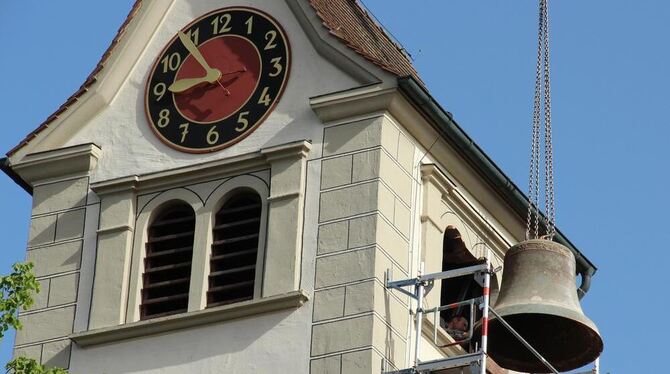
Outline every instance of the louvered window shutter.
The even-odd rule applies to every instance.
[[[259,242],[260,221],[262,208],[260,198],[257,193],[245,192],[233,195],[216,214],[210,263],[209,288],[207,295],[207,306],[210,307],[252,299],[254,295],[254,291]]]
[[[169,208],[157,217],[155,221],[150,225],[146,247],[146,256],[144,260],[144,267],[141,312],[141,319],[155,318],[187,311],[195,224],[195,215],[193,210],[189,205],[181,204]]]

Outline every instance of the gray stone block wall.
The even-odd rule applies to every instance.
[[[319,226],[318,230],[310,373],[379,373],[383,365],[400,368],[406,366],[406,359],[409,316],[409,302],[406,296],[385,289],[384,281],[386,269],[392,269],[395,277],[409,277],[413,184],[415,179],[413,173],[414,145],[386,116],[378,117],[325,128],[319,207]]]
[[[20,312],[19,317],[25,327],[16,333],[14,356],[27,356],[33,358],[50,367],[69,368],[71,343],[68,337],[73,331],[80,271],[88,189],[88,176],[66,180],[35,185],[33,195],[33,206],[27,252],[27,260],[33,262],[35,274],[40,284],[41,292],[36,296],[34,305],[30,308]]]

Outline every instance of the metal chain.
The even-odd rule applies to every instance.
[[[550,73],[549,17],[548,12],[548,0],[544,0],[545,5],[542,9],[544,16],[544,75],[545,123],[545,194],[546,232],[548,239],[551,240],[555,234],[555,211],[554,192],[553,169],[553,152],[551,120],[551,96]]]
[[[539,233],[539,223],[538,219],[539,199],[539,143],[541,102],[542,68],[543,24],[543,13],[540,11],[538,25],[539,25],[536,72],[533,114],[532,125],[531,148],[531,154],[529,176],[529,204],[527,218],[526,239],[537,238]]]
[[[539,192],[541,183],[540,176],[540,167],[541,151],[540,140],[542,112],[544,112],[545,131],[544,138],[544,181],[545,217],[546,236],[550,241],[555,234],[555,214],[553,172],[553,154],[551,120],[551,107],[549,33],[548,0],[540,0],[539,8],[538,37],[538,45],[534,99],[531,154],[529,177],[529,205],[527,218],[526,239],[539,238],[540,205]]]

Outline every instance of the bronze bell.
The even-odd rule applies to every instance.
[[[534,239],[519,243],[508,250],[504,260],[504,273],[500,291],[494,309],[509,324],[551,364],[559,371],[569,371],[583,366],[595,360],[603,351],[603,342],[594,323],[584,315],[577,296],[575,270],[575,258],[571,251],[559,244],[548,240]],[[502,367],[521,372],[544,373],[551,372],[494,317],[490,316],[488,354]]]

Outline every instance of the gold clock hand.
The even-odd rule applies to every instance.
[[[186,78],[174,81],[168,88],[169,92],[178,93],[183,92],[193,87],[202,83],[210,83],[217,82],[218,78],[221,73],[216,69],[211,69],[205,77],[190,78]]]
[[[172,83],[168,88],[168,90],[174,93],[179,93],[187,90],[199,84],[207,82],[204,76],[199,78],[189,78],[178,80]]]
[[[215,81],[221,76],[221,72],[217,69],[213,69],[206,61],[204,57],[200,52],[197,47],[186,34],[181,31],[178,31],[178,36],[182,43],[201,66],[205,69],[206,73],[207,81],[212,84]]]

